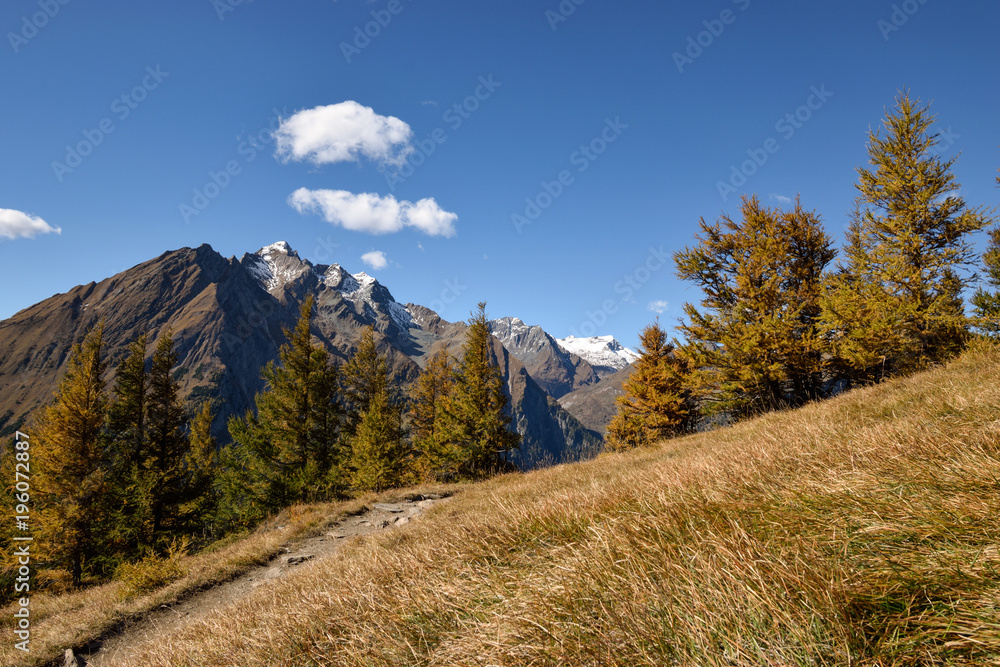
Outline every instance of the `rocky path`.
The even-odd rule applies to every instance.
[[[89,645],[71,657],[68,650],[65,660],[66,667],[99,667],[120,661],[127,661],[137,646],[174,632],[214,611],[225,607],[246,596],[258,586],[269,581],[282,578],[303,562],[327,557],[352,538],[402,526],[414,519],[430,507],[448,499],[435,494],[429,494],[418,498],[397,503],[377,503],[363,513],[346,517],[319,536],[307,538],[285,545],[279,554],[268,563],[254,568],[227,582],[197,593],[169,607],[164,606],[127,626],[116,634]]]

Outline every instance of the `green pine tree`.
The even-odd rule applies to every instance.
[[[869,168],[859,167],[858,196],[847,236],[844,262],[823,296],[823,329],[831,339],[835,354],[850,368],[853,380],[867,383],[898,372],[909,372],[949,357],[964,346],[970,324],[963,311],[961,293],[974,277],[960,272],[973,264],[974,252],[968,236],[990,223],[983,208],[968,208],[950,171],[956,159],[937,156],[938,136],[932,132],[933,119],[927,108],[902,91],[883,123],[883,132],[869,132]]]
[[[675,346],[667,341],[666,334],[657,321],[644,329],[640,337],[640,358],[633,363],[634,371],[623,383],[623,394],[615,400],[619,410],[607,428],[606,446],[613,452],[654,444],[690,430],[697,418],[697,409],[685,385],[690,372],[688,360],[675,352]]]
[[[147,334],[142,333],[130,343],[128,353],[117,367],[112,401],[108,415],[108,432],[111,466],[109,476],[109,493],[112,514],[109,518],[109,537],[113,543],[112,551],[115,558],[127,560],[138,556],[141,548],[151,543],[153,530],[152,507],[152,495],[155,482],[146,467],[150,457],[147,438],[146,420],[148,408],[149,376],[146,361]]]
[[[356,491],[379,491],[400,486],[409,476],[411,459],[409,448],[404,439],[400,410],[391,403],[384,388],[372,396],[358,423],[354,434],[351,438],[352,448],[352,481]]]
[[[301,306],[299,322],[294,330],[285,332],[288,342],[279,349],[279,365],[271,362],[261,371],[266,388],[255,397],[256,413],[249,411],[243,416],[231,418],[228,425],[233,444],[221,453],[224,473],[219,482],[224,498],[221,518],[230,524],[251,525],[270,513],[295,502],[324,500],[341,495],[346,488],[347,477],[344,467],[347,458],[340,435],[343,411],[338,398],[338,370],[324,346],[313,344],[311,334],[313,298],[309,297]]]
[[[683,307],[689,320],[678,327],[688,341],[681,352],[697,370],[689,378],[688,387],[695,393],[706,414],[720,412],[735,416],[744,416],[804,403],[822,395],[824,383],[824,341],[819,332],[820,296],[824,272],[835,253],[816,213],[805,211],[797,199],[792,210],[768,209],[755,197],[743,197],[740,222],[724,216],[712,226],[702,220],[698,246],[674,253],[678,277],[696,283],[703,291],[702,310],[689,303]]]
[[[179,523],[180,506],[185,500],[185,479],[184,462],[188,452],[188,442],[183,430],[186,422],[185,413],[178,396],[179,388],[172,375],[178,360],[171,332],[166,330],[158,339],[149,376],[148,410],[146,419],[149,459],[140,466],[154,482],[151,507],[153,539],[165,545],[168,538],[177,535],[181,527]]]
[[[93,573],[93,561],[101,554],[103,544],[102,525],[106,511],[108,462],[105,456],[104,428],[109,404],[102,375],[107,367],[102,358],[104,328],[103,321],[89,332],[82,343],[74,346],[67,363],[67,370],[60,383],[53,403],[42,409],[32,436],[34,473],[32,477],[33,497],[37,504],[34,516],[37,523],[36,540],[40,562],[46,568],[68,572],[73,587],[80,587],[85,575]]]
[[[444,472],[446,479],[458,478],[481,479],[512,468],[509,455],[520,446],[521,436],[511,429],[512,418],[508,411],[509,399],[499,367],[494,355],[493,339],[485,309],[486,303],[479,303],[469,320],[466,338],[454,377],[454,390],[445,407],[444,439],[455,452],[455,468]]]
[[[451,398],[453,386],[453,371],[450,356],[444,351],[440,351],[431,357],[410,391],[410,429],[413,439],[413,444],[419,458],[417,465],[423,477],[429,479],[440,479],[444,471],[457,469],[456,453],[445,437],[445,411],[447,403]]]
[[[381,490],[398,485],[410,476],[411,455],[402,433],[402,416],[399,403],[391,394],[386,354],[379,353],[373,327],[365,327],[357,348],[343,368],[342,385],[346,406],[345,428],[351,443],[351,466],[353,487],[357,490]]]
[[[117,367],[113,392],[114,399],[109,408],[108,421],[109,437],[117,458],[131,465],[143,459],[146,452],[146,431],[145,422],[147,407],[148,384],[149,380],[146,360],[147,334],[142,332],[130,343],[127,355]]]
[[[389,394],[389,381],[386,355],[379,353],[373,326],[364,327],[357,348],[342,369],[341,380],[346,408],[345,431],[349,434],[353,435],[372,401],[378,394]]]
[[[201,533],[203,539],[209,539],[216,536],[214,522],[217,500],[214,486],[219,465],[219,458],[217,442],[211,432],[214,417],[210,400],[205,400],[191,422],[188,437],[188,447],[184,460],[184,468],[185,474],[183,500],[180,509],[181,520],[189,532]]]

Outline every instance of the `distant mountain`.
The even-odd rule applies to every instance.
[[[504,317],[490,322],[493,334],[509,352],[523,363],[531,376],[544,390],[557,399],[579,388],[599,382],[599,376],[587,361],[559,346],[556,340],[539,326],[529,326],[516,317]]]
[[[623,394],[622,386],[624,382],[635,370],[634,366],[630,365],[617,372],[608,376],[594,384],[583,387],[560,398],[559,402],[562,407],[573,415],[586,427],[594,430],[604,435],[610,422],[617,412],[616,398]]]
[[[623,346],[612,336],[600,336],[583,338],[570,337],[556,340],[558,344],[565,350],[580,357],[588,362],[602,379],[622,370],[639,358],[638,354],[632,350]]]
[[[302,258],[283,241],[244,255],[240,260],[224,258],[207,245],[169,252],[98,283],[80,286],[32,306],[0,322],[0,433],[7,434],[22,426],[29,412],[51,399],[71,348],[97,320],[104,319],[109,388],[118,362],[126,355],[128,343],[142,330],[151,333],[149,355],[158,336],[169,328],[173,331],[179,363],[175,374],[189,408],[210,397],[219,413],[213,429],[219,438],[227,441],[226,420],[252,407],[254,394],[262,388],[260,369],[269,361],[277,359],[279,346],[284,343],[283,328],[295,327],[300,304],[311,294],[316,302],[312,335],[342,361],[350,356],[364,327],[373,325],[395,381],[405,385],[415,380],[427,356],[436,349],[458,350],[464,337],[465,323],[446,323],[426,308],[400,305],[376,279],[363,273],[352,274],[338,264],[316,265]],[[582,425],[539,386],[519,360],[500,345],[494,350],[511,394],[515,420],[525,442],[516,462],[527,468],[595,455],[602,445],[600,436]]]

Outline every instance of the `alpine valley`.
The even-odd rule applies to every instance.
[[[229,417],[251,409],[254,395],[263,388],[260,369],[278,356],[286,328],[294,328],[302,302],[312,294],[316,305],[312,335],[342,361],[352,354],[364,328],[373,325],[381,352],[386,353],[392,377],[404,387],[415,380],[429,356],[441,348],[457,354],[464,338],[465,322],[447,322],[425,306],[397,303],[387,288],[365,272],[352,274],[339,264],[321,265],[302,258],[283,241],[239,258],[224,258],[208,245],[171,251],[102,281],[76,287],[19,312],[0,323],[0,436],[20,428],[34,409],[51,400],[73,345],[99,320],[104,319],[108,386],[133,337],[146,330],[152,343],[162,331],[172,330],[179,362],[175,375],[189,410],[210,397],[217,415],[212,429],[221,441],[228,441],[226,426]],[[557,340],[537,326],[530,326],[515,317],[492,320],[493,353],[507,385],[515,424],[523,442],[513,461],[524,469],[589,458],[601,451],[603,431],[615,410],[614,401],[636,355],[610,337]]]

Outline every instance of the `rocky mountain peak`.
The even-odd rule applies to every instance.
[[[255,253],[247,253],[240,259],[240,263],[258,282],[265,291],[275,294],[288,284],[313,271],[311,263],[302,260],[286,241],[279,241],[263,247]]]

